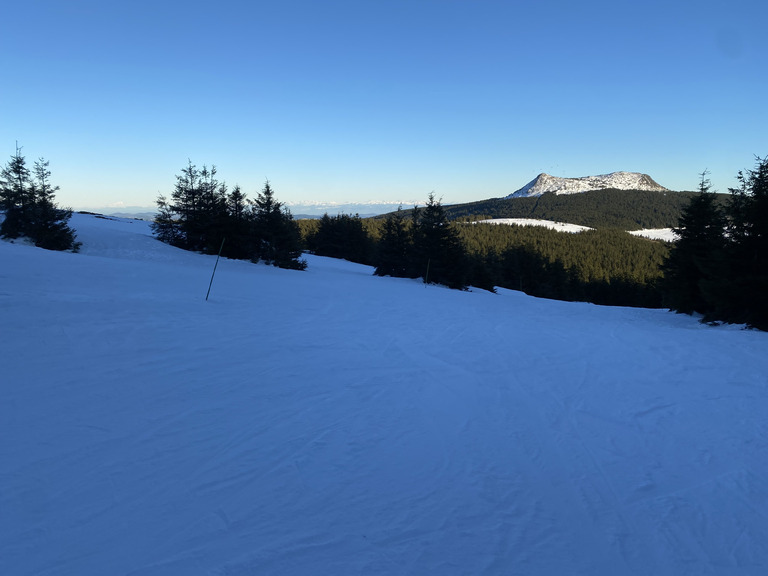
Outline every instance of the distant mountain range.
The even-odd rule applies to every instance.
[[[357,215],[361,217],[371,217],[395,211],[401,206],[405,209],[410,208],[417,204],[423,204],[423,202],[413,201],[394,202],[386,201],[369,201],[371,202],[349,203],[319,202],[313,203],[298,203],[286,202],[286,207],[289,208],[294,218],[320,218],[326,213],[330,216],[335,216],[340,214]]]
[[[505,198],[518,198],[540,196],[546,193],[565,194],[573,194],[596,190],[610,189],[619,190],[634,190],[664,192],[670,191],[656,182],[648,175],[640,173],[619,171],[603,175],[569,178],[557,177],[544,173],[540,174],[533,180]]]

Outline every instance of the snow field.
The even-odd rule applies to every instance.
[[[0,573],[17,575],[472,574],[764,574],[768,560],[768,335],[731,326],[713,328],[667,311],[604,307],[537,299],[515,292],[454,291],[409,280],[373,277],[369,267],[309,255],[305,273],[222,259],[208,302],[204,300],[215,258],[180,251],[151,239],[146,222],[102,219],[76,214],[72,223],[84,245],[80,254],[55,253],[0,241]]]
[[[551,229],[562,232],[576,233],[592,229],[588,227],[574,224],[546,220],[523,218],[496,218],[494,219],[481,220],[477,223],[483,223],[499,225],[537,226],[545,227]]]
[[[499,218],[478,221],[478,223],[484,223],[500,225],[541,226],[561,232],[577,233],[593,229],[589,227],[573,224],[545,220],[521,218]],[[628,231],[629,234],[646,238],[653,240],[661,240],[669,242],[675,242],[678,237],[672,228],[664,228],[662,229],[645,229]]]

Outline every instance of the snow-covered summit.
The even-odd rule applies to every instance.
[[[660,191],[668,190],[653,180],[649,175],[635,172],[626,172],[621,171],[603,175],[569,178],[557,177],[544,173],[540,174],[533,180],[505,198],[511,198],[537,196],[550,192],[557,194],[572,194],[601,189],[637,190]]]

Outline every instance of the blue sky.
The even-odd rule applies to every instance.
[[[561,2],[414,0],[289,0],[257,2],[25,0],[3,7],[0,35],[4,74],[0,87],[0,153],[6,162],[19,142],[29,162],[41,156],[49,160],[60,204],[77,208],[123,205],[153,206],[159,193],[170,195],[179,170],[188,163],[214,165],[228,185],[238,184],[253,198],[268,177],[281,201],[425,201],[431,190],[447,204],[508,195],[543,171],[558,176],[581,176],[621,170],[644,172],[671,189],[695,189],[700,171],[708,169],[715,188],[726,193],[738,170],[753,166],[754,155],[768,155],[767,3],[762,0]]]

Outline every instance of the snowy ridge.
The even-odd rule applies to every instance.
[[[657,183],[647,174],[621,171],[603,175],[569,178],[557,177],[544,173],[540,174],[533,180],[505,198],[539,196],[545,193],[566,194],[573,194],[602,189],[668,191]]]
[[[178,250],[152,239],[148,223],[75,214],[71,222],[84,246],[80,254],[60,253],[0,241],[0,575],[57,576],[413,575],[759,575],[768,564],[768,334],[731,326],[711,327],[664,310],[614,308],[533,298],[519,292],[454,291],[412,280],[374,277],[370,267],[309,255],[305,273],[221,259],[208,303],[204,299],[216,258]]]

